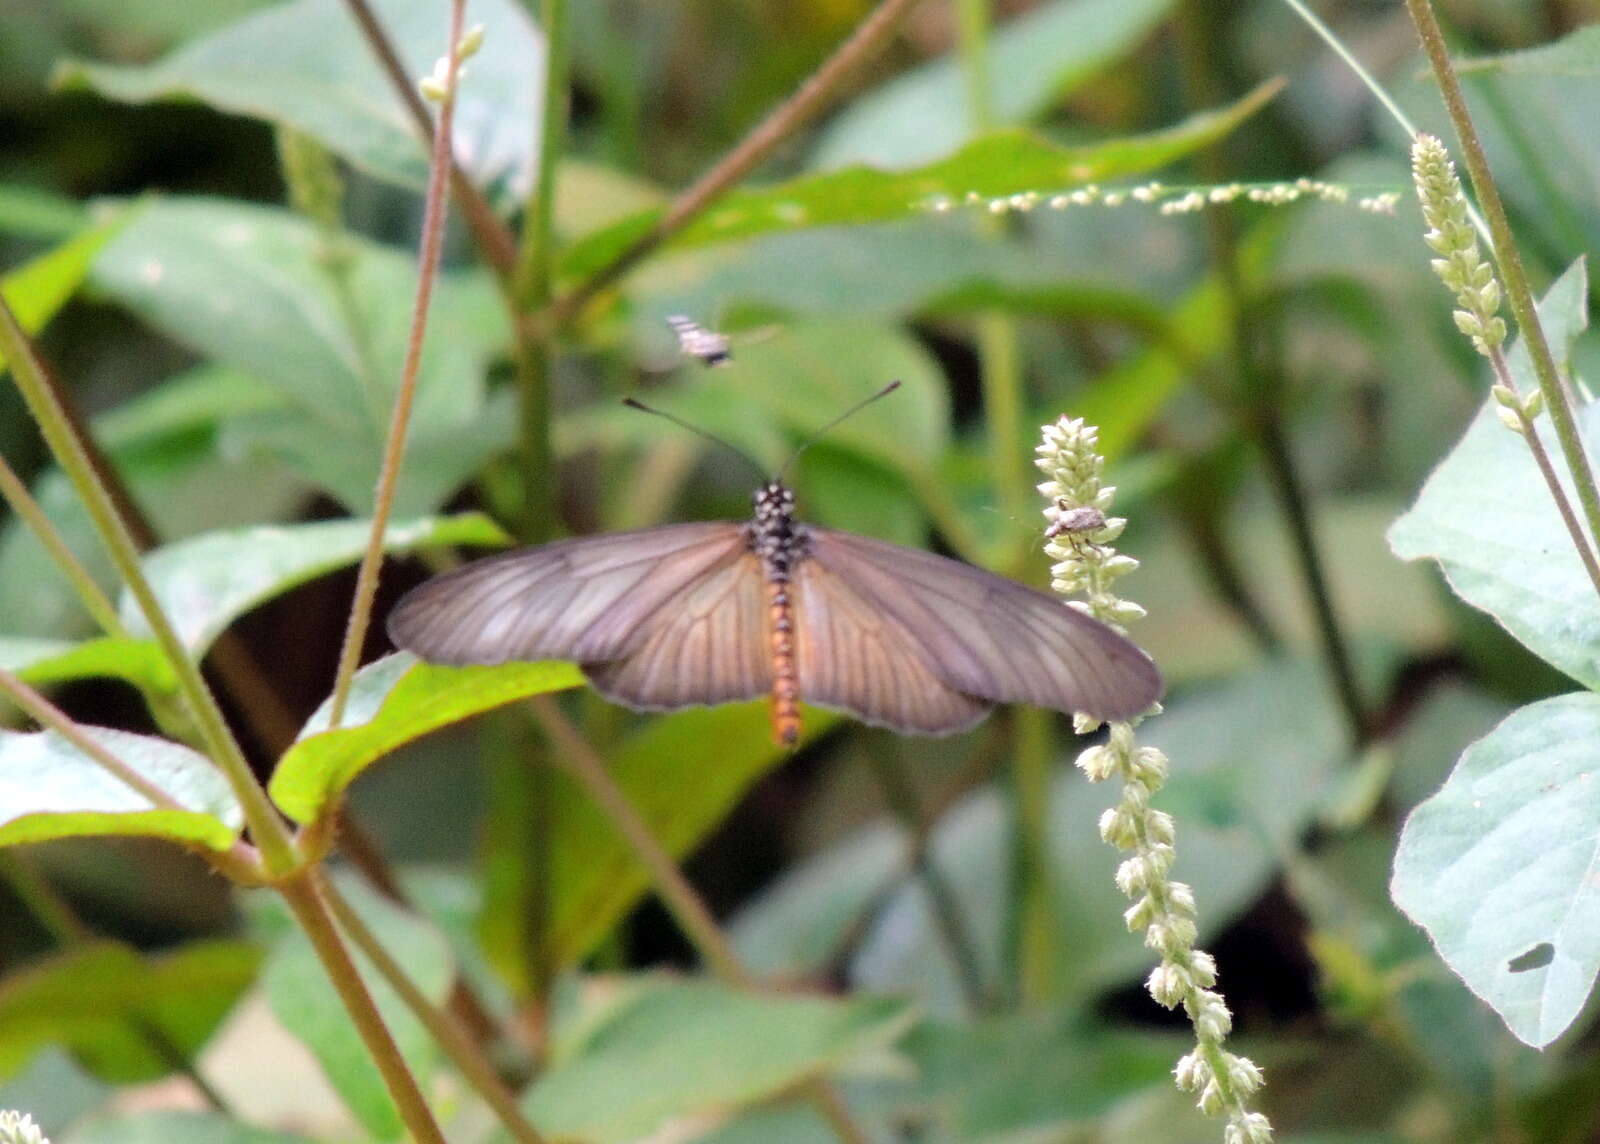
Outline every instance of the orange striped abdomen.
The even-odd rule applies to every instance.
[[[771,717],[775,742],[790,747],[797,742],[802,726],[799,708],[799,687],[794,656],[793,616],[787,580],[774,578],[767,581],[768,617],[767,627],[773,674]]]

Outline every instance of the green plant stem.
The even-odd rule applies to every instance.
[[[141,566],[136,542],[107,490],[47,377],[44,365],[4,299],[0,297],[0,348],[33,416],[59,464],[74,485],[114,563],[172,667],[213,762],[226,776],[269,871],[277,875],[288,871],[296,863],[292,839],[254,775],[200,671],[165,614]]]
[[[1010,725],[1013,731],[1011,798],[1016,832],[1011,855],[1016,887],[1007,939],[1017,998],[1031,1003],[1054,995],[1054,968],[1059,962],[1060,929],[1050,878],[1048,815],[1050,759],[1049,729],[1039,712],[1018,709]],[[990,479],[1004,514],[1020,521],[1028,512],[1028,474],[1018,455],[1022,439],[1023,374],[1017,320],[999,309],[977,317],[977,344],[988,444]],[[958,0],[959,52],[967,84],[969,122],[977,131],[992,127],[994,118],[988,61],[991,0]]]
[[[969,1008],[974,1015],[985,1013],[990,1007],[990,999],[976,948],[954,890],[943,876],[926,843],[910,847],[910,865],[928,895],[930,909],[952,963]],[[925,838],[927,833],[915,793],[892,751],[872,752],[870,756],[887,804],[912,839]]]
[[[1311,519],[1310,508],[1276,407],[1259,411],[1258,440],[1263,451],[1269,480],[1287,524],[1307,590],[1325,656],[1353,743],[1360,745],[1366,742],[1370,729],[1353,664],[1335,609]]]
[[[755,989],[759,982],[738,957],[706,905],[613,778],[603,760],[549,696],[537,696],[528,702],[557,748],[556,760],[581,786],[622,835],[650,875],[661,900],[714,973],[725,982],[742,989]],[[808,1094],[842,1141],[852,1144],[868,1144],[868,1137],[856,1123],[834,1085],[821,1077],[805,1084]]]
[[[452,192],[484,258],[502,281],[509,281],[516,267],[516,241],[482,194],[451,158],[449,172]],[[434,122],[416,87],[417,77],[410,76],[387,34],[366,0],[344,0],[347,7],[425,144],[431,148],[434,144]]]
[[[471,1036],[453,1014],[429,1001],[331,881],[319,870],[315,875],[318,889],[346,937],[364,954],[423,1025],[466,1080],[496,1114],[505,1130],[521,1144],[544,1144],[544,1138],[522,1113],[514,1096],[482,1053]]]
[[[186,808],[173,796],[85,733],[82,726],[10,671],[0,668],[0,693],[7,696],[39,725],[51,729],[113,777],[161,809],[188,812]],[[228,852],[206,850],[202,852],[208,861],[236,881],[251,882],[256,881],[261,859],[254,848],[239,839]]]
[[[519,448],[523,493],[520,530],[522,540],[531,544],[549,539],[556,530],[556,487],[551,422],[556,325],[525,319],[528,313],[542,313],[551,301],[554,248],[554,209],[558,164],[564,148],[568,113],[570,64],[570,24],[567,0],[541,0],[540,22],[546,38],[546,65],[537,171],[524,210],[520,245],[511,292],[513,319],[517,329],[516,370],[520,421]]]
[[[1538,434],[1536,424],[1519,408],[1517,412],[1523,436],[1547,486],[1592,584],[1600,595],[1600,566],[1593,547],[1585,534],[1541,438]],[[1498,382],[1514,393],[1518,391],[1503,352],[1496,346],[1490,356],[1491,366]]]
[[[447,1144],[444,1137],[395,1041],[387,1028],[340,935],[312,870],[307,869],[277,883],[276,887],[302,927],[352,1019],[371,1059],[378,1069],[415,1144]]]
[[[697,181],[675,198],[652,228],[552,305],[550,312],[555,325],[570,321],[596,296],[671,237],[763,162],[784,142],[812,120],[833,101],[845,79],[886,44],[897,23],[919,0],[883,0],[835,51],[800,87]]]
[[[570,61],[570,31],[567,0],[540,0],[539,20],[547,44],[538,163],[535,180],[525,204],[515,283],[517,301],[522,308],[538,308],[550,299],[555,186],[558,163],[564,147],[568,112]]]
[[[1536,305],[1509,222],[1440,28],[1429,0],[1406,0],[1406,5],[1433,70],[1462,151],[1463,159],[1489,230],[1490,242],[1508,301],[1526,346],[1592,538],[1600,536],[1600,496],[1569,398],[1538,316]]]
[[[31,530],[76,592],[80,600],[102,631],[108,636],[127,638],[129,634],[120,619],[114,605],[71,549],[22,481],[4,459],[0,456],[0,493],[18,516]]]
[[[384,551],[384,540],[391,513],[414,401],[431,297],[440,259],[444,218],[447,207],[446,183],[450,164],[449,145],[459,70],[458,48],[463,28],[465,0],[452,0],[446,54],[448,62],[432,154],[419,253],[418,280],[406,350],[375,492],[372,527],[358,572],[353,602],[340,656],[330,705],[329,728],[340,727],[370,622]]]
[[[1348,647],[1337,616],[1311,520],[1310,510],[1284,428],[1274,365],[1260,360],[1268,333],[1245,277],[1232,212],[1219,209],[1204,212],[1211,251],[1229,304],[1228,344],[1237,380],[1238,418],[1262,450],[1266,474],[1290,533],[1334,686],[1345,713],[1353,743],[1365,742],[1368,722]],[[1199,0],[1186,0],[1179,21],[1185,80],[1192,102],[1201,107],[1220,93],[1221,81],[1215,71],[1214,35],[1210,22],[1217,10]],[[1226,162],[1215,146],[1199,155],[1202,173],[1213,182],[1225,182]]]

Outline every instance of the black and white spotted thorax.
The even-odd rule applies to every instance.
[[[747,539],[751,548],[761,560],[769,581],[788,582],[795,566],[807,553],[807,539],[804,527],[794,521],[795,500],[793,492],[779,481],[771,481],[757,489],[754,495],[755,519],[748,528]]]

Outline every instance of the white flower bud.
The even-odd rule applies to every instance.
[[[1191,1092],[1210,1082],[1213,1076],[1211,1067],[1197,1050],[1187,1054],[1180,1059],[1174,1069],[1175,1082],[1181,1090]]]
[[[1231,1054],[1224,1054],[1225,1066],[1231,1084],[1241,1096],[1249,1096],[1259,1090],[1265,1079],[1260,1069],[1248,1058]]]
[[[1191,987],[1191,983],[1181,967],[1169,962],[1163,962],[1152,971],[1147,980],[1147,987],[1150,994],[1157,1003],[1168,1009],[1172,1009],[1181,1004]]]

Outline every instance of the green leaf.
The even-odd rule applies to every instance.
[[[557,1039],[552,1066],[537,1082],[523,1104],[542,1132],[554,1138],[619,1144],[653,1135],[681,1118],[735,1109],[778,1095],[801,1081],[832,1071],[860,1054],[885,1048],[906,1029],[910,1015],[904,1001],[884,998],[849,1000],[741,993],[718,985],[647,980],[604,989],[598,1003],[576,1017],[576,1029]]]
[[[225,851],[237,839],[243,817],[221,773],[199,753],[167,740],[101,727],[82,727],[83,732],[132,769],[161,788],[186,809],[159,809],[53,731],[25,733],[0,729],[0,846],[93,835],[142,835]]]
[[[427,155],[410,117],[346,7],[337,0],[296,0],[254,13],[147,66],[119,66],[70,61],[57,69],[56,84],[69,89],[88,89],[117,101],[139,103],[161,100],[200,101],[220,110],[289,125],[319,140],[353,164],[378,177],[418,187],[426,181]],[[475,0],[470,17],[487,31],[458,96],[454,147],[456,160],[477,184],[519,201],[530,187],[544,69],[544,39],[515,0]],[[371,7],[394,45],[408,77],[426,76],[446,48],[447,11],[403,0],[374,0]]]
[[[727,195],[669,240],[668,249],[706,246],[788,231],[892,221],[926,212],[941,199],[959,201],[970,193],[986,198],[1032,191],[1052,191],[1151,171],[1225,136],[1262,107],[1281,86],[1270,82],[1226,109],[1199,113],[1174,127],[1144,135],[1072,147],[1057,146],[1024,129],[1004,128],[976,138],[960,150],[926,166],[902,172],[887,172],[861,167],[802,177],[773,186],[738,190]],[[608,262],[653,226],[661,212],[652,209],[579,239],[563,255],[559,269],[564,276],[582,278]]]
[[[220,1114],[177,1111],[159,1111],[141,1113],[100,1115],[74,1127],[68,1144],[309,1144],[309,1138],[265,1130],[231,1120]]]
[[[1519,1039],[1541,1049],[1559,1036],[1581,1012],[1600,969],[1600,887],[1592,877],[1600,856],[1600,785],[1593,781],[1595,742],[1600,741],[1600,696],[1581,693],[1545,700],[1520,709],[1466,751],[1442,789],[1412,812],[1402,832],[1391,890],[1396,904],[1427,930],[1441,956],[1477,995],[1493,1007]]]
[[[1279,855],[1315,815],[1323,788],[1345,755],[1344,731],[1318,666],[1286,660],[1199,695],[1186,696],[1140,729],[1140,743],[1164,748],[1174,760],[1173,776],[1156,801],[1179,821],[1182,879],[1202,889],[1200,916],[1206,933],[1217,931],[1270,881]],[[965,1007],[937,924],[929,913],[921,885],[904,879],[906,843],[899,827],[871,827],[794,869],[736,918],[731,931],[738,949],[758,974],[814,972],[818,954],[835,948],[860,907],[896,886],[865,933],[849,971],[858,988],[915,992],[937,1015],[960,1016]],[[1071,936],[1056,974],[1070,999],[1081,999],[1147,968],[1150,955],[1121,923],[1127,903],[1112,883],[1118,855],[1099,840],[1097,818],[1116,796],[1109,788],[1084,783],[1063,761],[1054,783],[1051,813],[1052,867],[1060,900],[1071,903]],[[998,981],[1011,873],[1008,798],[992,786],[967,798],[942,818],[932,840],[931,856],[958,901],[989,981]]]
[[[79,643],[55,640],[18,637],[0,637],[0,667],[13,672],[24,682],[36,687],[49,687],[79,679],[100,677],[122,679],[150,695],[171,695],[176,689],[176,679],[164,654],[154,641],[116,638],[102,638]]]
[[[382,1140],[399,1139],[404,1127],[379,1073],[308,939],[299,928],[288,928],[269,956],[262,978],[269,1006],[282,1024],[308,1047],[337,1091],[368,1132]],[[338,885],[375,936],[416,986],[437,1005],[448,996],[456,970],[447,940],[427,922],[350,879]],[[424,1027],[359,952],[352,953],[383,1020],[424,1090],[439,1059],[437,1047]]]
[[[308,581],[360,560],[372,529],[371,521],[342,520],[279,526],[263,526],[210,533],[163,547],[146,556],[142,564],[152,587],[186,647],[198,658],[235,619],[262,603]],[[394,554],[450,545],[499,545],[509,540],[504,531],[482,514],[469,513],[448,517],[432,517],[391,524],[386,531],[384,551]],[[125,590],[120,605],[121,618],[135,636],[149,636],[149,630],[136,602]]]
[[[241,456],[218,445],[217,422],[277,402],[270,391],[234,372],[203,367],[183,373],[92,421],[92,428],[162,535],[172,538],[274,516],[295,509],[308,490],[276,463]],[[0,528],[0,612],[12,634],[60,636],[86,634],[92,626],[74,592],[26,526],[13,519]],[[102,586],[114,591],[116,576],[87,514],[63,473],[50,469],[34,483],[33,494],[66,541]]]
[[[764,702],[691,710],[653,719],[607,758],[610,774],[662,846],[676,858],[688,854],[721,822],[755,781],[792,755],[772,743],[770,720]],[[551,813],[552,945],[557,964],[571,964],[589,952],[650,889],[650,877],[629,846],[581,788],[563,773],[551,776],[553,805]],[[831,713],[807,707],[803,730],[808,740],[826,731],[839,717]],[[491,911],[486,926],[496,921]]]
[[[396,386],[402,373],[416,276],[413,256],[350,236],[343,271],[330,267],[315,226],[289,211],[218,200],[193,199],[153,202],[101,253],[92,270],[95,283],[163,332],[219,364],[237,369],[282,395],[284,404],[233,424],[237,439],[281,457],[359,514],[370,510]],[[488,277],[476,271],[442,275],[436,286],[418,375],[415,412],[394,511],[405,516],[435,511],[512,432],[507,419],[486,417],[485,370],[505,339],[505,314]]]
[[[314,714],[306,730],[280,761],[269,785],[272,798],[285,813],[301,823],[315,820],[364,769],[407,742],[452,723],[518,699],[582,685],[584,679],[576,666],[561,662],[517,663],[493,667],[442,667],[421,663],[408,653],[398,653],[364,668],[355,680],[344,724],[338,730],[327,731],[328,704]]]
[[[917,1082],[907,1101],[911,1110],[938,1111],[952,1139],[979,1141],[1068,1138],[1066,1123],[1095,1117],[1142,1089],[1170,1080],[1174,1047],[1165,1039],[1108,1034],[1058,1013],[1034,1011],[959,1025],[928,1021],[913,1031],[902,1047],[917,1067]]]
[[[47,1044],[67,1047],[95,1075],[118,1084],[149,1080],[169,1074],[184,1060],[191,1060],[256,975],[260,953],[247,943],[217,941],[190,944],[170,954],[147,956],[123,945],[106,942],[73,948],[6,978],[0,985],[0,1076],[11,1076]]]
[[[1543,76],[1587,77],[1600,75],[1600,26],[1591,25],[1578,28],[1560,39],[1534,48],[1491,56],[1458,61],[1457,66],[1462,73],[1487,72],[1509,74],[1527,74]]]
[[[86,213],[81,205],[72,199],[33,187],[13,184],[0,185],[0,232],[50,240],[66,240],[85,226]]]
[[[121,227],[121,220],[114,220],[84,231],[60,246],[7,273],[0,281],[0,291],[25,331],[33,333],[43,328],[61,307],[66,304],[82,285],[97,254]],[[5,359],[0,355],[0,371],[5,368]]]
[[[1057,0],[1014,18],[992,32],[986,55],[987,73],[992,79],[992,116],[999,123],[1021,123],[1035,119],[1143,39],[1171,6],[1170,0]],[[817,168],[834,168],[859,163],[894,169],[925,162],[961,146],[976,130],[966,62],[951,54],[901,75],[857,100],[828,125],[811,163]]]
[[[1429,478],[1412,509],[1397,519],[1387,534],[1391,548],[1402,559],[1434,558],[1457,596],[1488,613],[1534,653],[1587,686],[1600,688],[1600,603],[1526,443],[1500,423],[1491,402],[1485,406],[1462,439]],[[1587,279],[1581,258],[1553,285],[1540,305],[1541,320],[1558,361],[1568,356],[1573,340],[1587,324]],[[1578,428],[1591,462],[1600,455],[1600,407],[1590,403],[1576,408]],[[1578,506],[1548,415],[1539,419],[1540,434],[1574,506]],[[1520,343],[1509,357],[1519,390],[1528,393],[1536,387],[1524,347]]]

